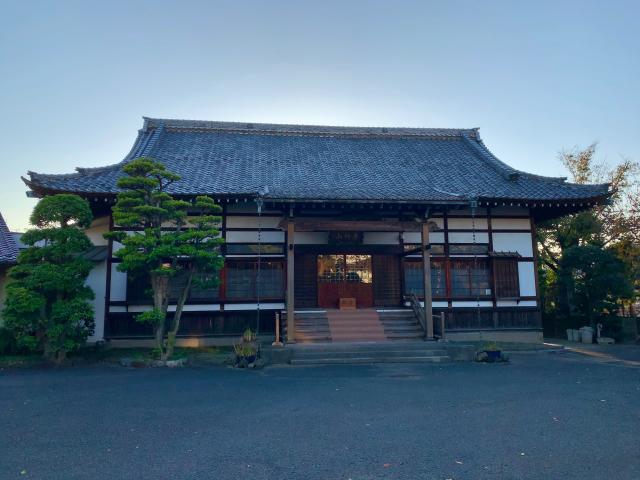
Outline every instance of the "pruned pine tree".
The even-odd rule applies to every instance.
[[[153,327],[155,342],[161,360],[167,360],[172,356],[185,303],[194,287],[211,288],[218,285],[220,271],[223,265],[221,246],[223,242],[219,230],[221,208],[208,196],[198,196],[193,203],[175,198],[167,191],[167,187],[181,178],[165,169],[164,165],[144,156],[125,165],[122,170],[127,175],[118,180],[119,193],[113,211],[114,224],[123,229],[111,232],[105,236],[120,242],[123,246],[113,254],[122,261],[117,265],[119,270],[150,284],[154,308],[137,316],[137,321],[150,323]],[[168,314],[169,303],[175,301],[176,309],[173,315]],[[177,292],[177,298],[171,298],[171,292]]]

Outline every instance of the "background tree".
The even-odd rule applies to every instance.
[[[42,351],[45,358],[59,363],[65,360],[67,353],[80,348],[94,329],[94,312],[89,300],[94,298],[93,291],[84,284],[93,266],[81,255],[93,245],[83,231],[92,222],[92,214],[88,202],[75,195],[62,194],[43,198],[35,207],[29,221],[36,227],[23,234],[21,240],[28,247],[20,252],[17,265],[9,271],[11,281],[7,287],[7,297],[3,314],[8,328],[14,334],[20,346],[36,351]]]
[[[624,263],[618,258],[612,250],[604,248],[600,245],[582,245],[572,247],[565,251],[560,263],[560,274],[557,281],[561,284],[567,284],[564,290],[573,292],[572,297],[577,311],[581,312],[588,324],[595,328],[596,324],[604,318],[617,315],[622,300],[633,296],[633,284]]]
[[[607,202],[589,210],[541,223],[537,228],[539,257],[541,262],[541,283],[547,317],[571,322],[571,318],[580,317],[581,321],[592,318],[596,311],[588,306],[586,286],[597,296],[611,287],[605,284],[611,279],[602,267],[606,265],[617,268],[619,264],[611,261],[612,256],[624,264],[622,270],[625,283],[615,292],[615,286],[606,296],[610,300],[615,299],[618,308],[631,302],[635,294],[627,289],[632,273],[630,258],[623,253],[640,244],[640,189],[639,164],[626,159],[614,167],[595,160],[596,143],[584,149],[576,148],[560,153],[560,159],[570,173],[572,181],[579,184],[594,183],[610,183],[611,195]],[[576,283],[574,276],[581,271],[575,261],[588,261],[592,263],[584,268],[591,273],[587,283]],[[600,316],[613,307],[609,305],[600,311]],[[621,245],[628,245],[622,250]]]
[[[223,260],[220,250],[222,241],[218,227],[221,220],[216,214],[222,210],[209,196],[198,196],[193,204],[173,197],[167,192],[167,187],[181,178],[165,169],[164,165],[144,156],[129,163],[122,168],[127,175],[118,180],[118,185],[122,190],[113,209],[114,223],[130,231],[113,231],[105,236],[121,242],[123,247],[113,254],[122,260],[117,268],[135,278],[150,282],[154,308],[137,316],[137,321],[150,323],[153,327],[156,346],[163,361],[172,356],[184,306],[194,286],[209,288],[217,285]],[[168,309],[171,292],[177,292],[175,313],[168,323]]]

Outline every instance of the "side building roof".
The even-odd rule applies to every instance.
[[[2,215],[0,213],[0,264],[13,264],[17,261],[18,251],[18,247],[13,235],[10,231]]]
[[[478,129],[344,127],[218,122],[145,118],[132,149],[122,162],[101,168],[78,168],[75,173],[58,175],[30,172],[25,182],[36,195],[66,192],[85,194],[115,194],[123,164],[142,156],[149,156],[165,164],[169,170],[181,176],[181,180],[170,186],[170,192],[177,195],[252,196],[264,191],[267,198],[280,201],[421,202],[449,202],[470,200],[599,202],[608,196],[608,185],[587,185],[567,183],[564,178],[539,176],[514,169],[494,156],[480,138]]]

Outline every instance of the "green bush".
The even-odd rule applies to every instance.
[[[16,355],[20,354],[25,353],[24,349],[21,349],[18,344],[17,340],[12,332],[8,329],[4,327],[0,327],[0,355]]]

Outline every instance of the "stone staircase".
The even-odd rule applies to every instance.
[[[415,315],[412,309],[389,309],[387,310],[378,310],[378,314],[380,321],[383,325],[386,337],[390,340],[418,340],[424,338],[424,332]]]
[[[350,342],[316,343],[290,345],[286,347],[292,351],[290,364],[295,365],[360,364],[389,363],[439,363],[451,361],[447,350],[435,342],[429,341],[379,342],[372,343]]]
[[[327,316],[332,342],[379,342],[387,340],[384,328],[381,322],[377,311],[373,309],[361,309],[357,310],[328,310],[326,314]]]
[[[331,342],[331,334],[329,328],[328,320],[326,311],[322,310],[315,311],[311,310],[310,311],[296,312],[295,317],[295,338],[296,342],[304,343],[323,342]],[[283,318],[286,319],[286,314],[283,313]]]
[[[297,343],[338,342],[380,342],[390,340],[420,340],[424,337],[424,333],[412,310],[408,309],[385,309],[333,310],[321,310],[296,311],[296,332],[295,339]],[[283,320],[287,314],[283,311]]]

